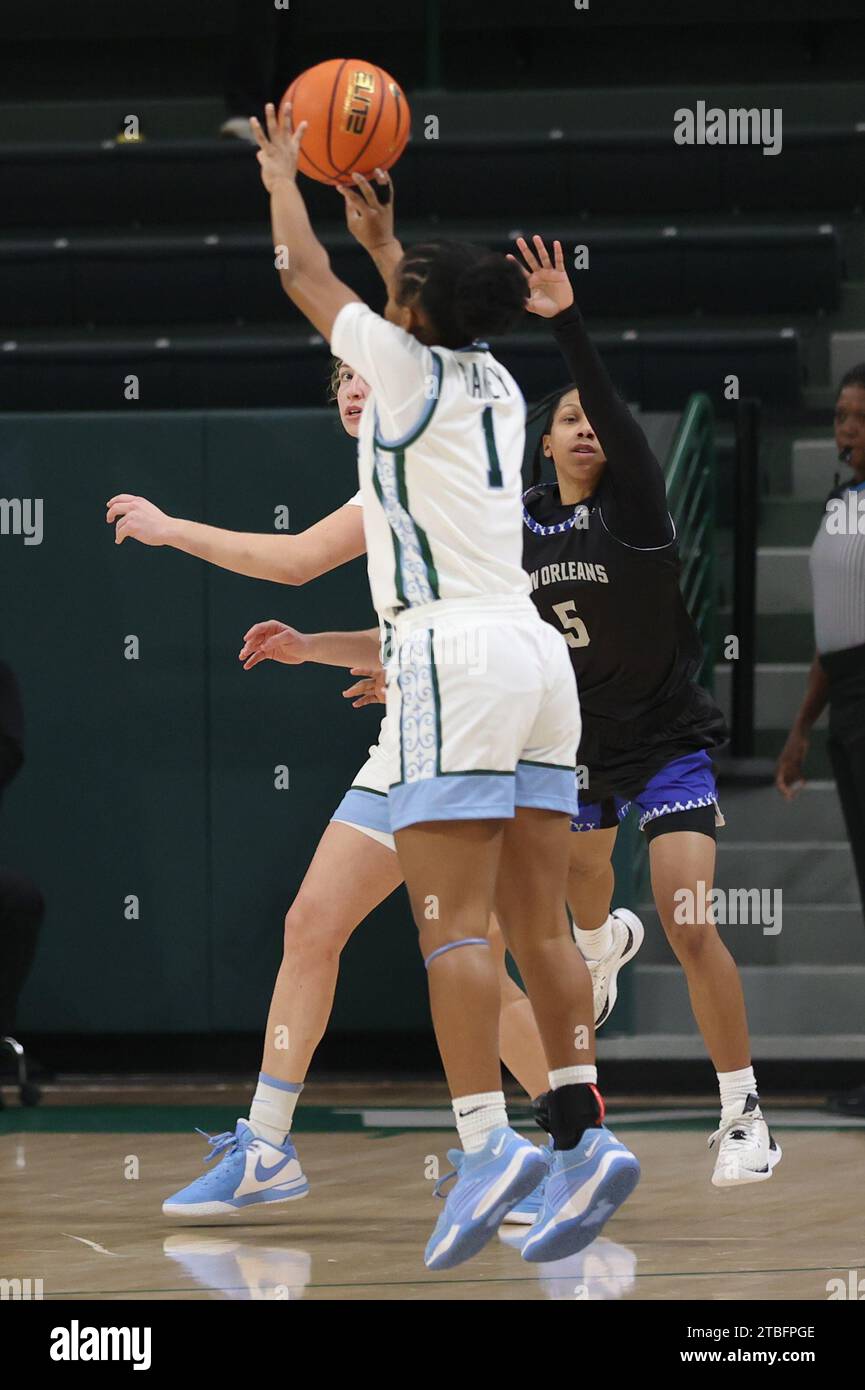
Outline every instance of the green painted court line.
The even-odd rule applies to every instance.
[[[199,1105],[81,1105],[8,1108],[0,1112],[0,1135],[31,1133],[190,1133],[199,1128],[213,1134],[234,1130],[239,1107],[204,1102]],[[297,1133],[353,1133],[378,1138],[414,1133],[445,1133],[452,1130],[452,1112],[447,1106],[360,1106],[351,1108],[308,1104],[297,1109],[293,1131]],[[714,1123],[714,1112],[696,1112],[690,1107],[683,1109],[680,1118],[672,1110],[658,1117],[629,1119],[627,1111],[609,1116],[612,1128],[633,1133],[663,1130],[667,1132],[703,1132]],[[814,1112],[814,1117],[786,1118],[783,1110],[772,1117],[773,1130],[793,1129],[802,1131],[865,1132],[865,1119],[851,1122],[852,1117],[834,1116],[828,1112]],[[536,1127],[527,1110],[514,1106],[511,1118],[515,1128],[536,1134]]]

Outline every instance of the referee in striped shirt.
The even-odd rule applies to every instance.
[[[829,705],[829,752],[855,865],[861,901],[865,912],[865,361],[850,369],[841,380],[835,407],[834,426],[839,458],[850,468],[852,476],[831,492],[810,555],[816,649],[802,702],[775,769],[777,787],[789,801],[803,786],[803,770],[811,729],[825,707]],[[851,1114],[865,1115],[865,1089],[864,1085],[833,1100],[835,1108]]]

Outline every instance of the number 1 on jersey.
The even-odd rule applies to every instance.
[[[492,406],[488,405],[484,408],[482,416],[483,425],[489,462],[488,477],[488,486],[498,488],[503,487],[503,479],[494,436]]]

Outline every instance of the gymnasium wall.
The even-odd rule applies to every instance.
[[[219,572],[181,553],[127,542],[118,548],[104,519],[106,499],[123,490],[145,495],[170,513],[237,529],[273,531],[276,507],[288,507],[290,530],[302,530],[355,492],[354,447],[328,410],[12,415],[0,417],[3,496],[43,500],[42,543],[25,546],[22,535],[0,535],[0,652],[19,674],[28,722],[27,762],[0,809],[0,861],[27,870],[41,885],[49,906],[37,960],[21,1001],[20,1029],[56,1033],[217,1032],[261,1029],[280,956],[283,917],[330,815],[377,735],[378,711],[354,711],[340,695],[350,678],[334,668],[265,665],[245,674],[236,658],[244,631],[255,621],[276,616],[304,630],[371,626],[374,622],[363,560],[300,590]],[[426,985],[402,888],[359,931],[345,953],[332,1027],[349,1032],[426,1029]],[[279,767],[287,768],[288,789],[274,785]]]

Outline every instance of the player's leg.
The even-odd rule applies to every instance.
[[[499,1039],[501,1059],[529,1097],[533,1100],[547,1090],[548,1085],[546,1057],[535,1017],[528,997],[510,975],[507,966],[507,950],[497,919],[492,917],[488,937],[491,952],[496,963],[500,994]]]
[[[565,903],[576,791],[571,772],[580,731],[579,710],[567,649],[553,630],[543,625],[534,632],[533,650],[545,677],[517,769],[514,819],[506,823],[495,905],[504,937],[519,968],[543,1038],[550,1088],[536,1106],[536,1117],[552,1138],[551,1168],[541,1196],[541,1208],[520,1253],[531,1262],[560,1258],[587,1246],[639,1180],[638,1161],[603,1126],[603,1105],[596,1083],[592,982],[584,961],[573,946]]]
[[[548,1068],[594,1066],[594,1034],[590,977],[580,953],[574,950],[561,885],[567,878],[570,844],[569,818],[553,810],[518,806],[514,820],[506,825],[496,899],[497,916],[507,945],[518,966],[535,1014]]]
[[[403,881],[396,853],[355,826],[333,819],[326,828],[296,896],[286,915],[283,954],[272,996],[264,1042],[262,1072],[286,1083],[301,1084],[314,1052],[324,1034],[333,1003],[341,952],[357,926]],[[251,1115],[266,1124],[268,1112],[263,1106],[259,1117],[253,1104]]]
[[[716,785],[710,757],[701,751],[675,760],[650,780],[646,789],[635,799],[643,812],[641,824],[648,838],[653,897],[668,940],[685,973],[693,1013],[717,1074],[721,1100],[721,1126],[709,1142],[717,1154],[713,1183],[720,1187],[768,1179],[781,1154],[762,1117],[752,1061],[744,996],[736,963],[718,934],[709,905],[715,870]]]
[[[426,1248],[425,1261],[429,1269],[449,1268],[473,1256],[491,1237],[508,1210],[536,1187],[548,1164],[540,1150],[509,1128],[502,1084],[498,1035],[500,998],[497,968],[487,939],[502,837],[502,820],[493,818],[479,821],[458,820],[416,823],[395,830],[396,842],[427,971],[431,1014],[463,1149],[450,1151],[456,1178]]]
[[[609,1017],[617,1000],[617,978],[620,971],[636,954],[642,944],[644,931],[640,920],[631,910],[611,907],[614,884],[612,857],[619,821],[628,804],[611,795],[600,802],[583,805],[571,823],[572,832],[568,884],[568,903],[572,914],[574,938],[589,968],[593,985],[595,1028],[599,1028]]]
[[[536,1016],[547,1059],[549,1089],[536,1104],[536,1117],[552,1138],[551,1172],[537,1198],[538,1213],[521,1252],[530,1261],[546,1261],[574,1253],[595,1239],[606,1220],[632,1190],[640,1173],[635,1158],[603,1126],[604,1108],[596,1085],[592,982],[584,960],[574,948],[560,887],[567,874],[571,834],[569,816],[545,808],[518,806],[514,820],[506,825],[496,900],[501,929],[519,968]]]
[[[427,972],[431,1015],[451,1095],[459,1097],[472,1091],[485,1092],[501,1090],[498,1027],[500,997],[496,961],[489,947],[488,934],[502,835],[502,821],[493,819],[476,821],[454,820],[412,824],[396,831],[395,839]]]
[[[617,834],[617,821],[611,825],[604,824],[602,817],[606,808],[602,802],[581,808],[573,823],[573,833],[570,847],[568,877],[568,903],[574,920],[575,938],[585,958],[597,957],[595,933],[604,929],[609,917],[615,881],[611,859]],[[596,811],[598,824],[594,825],[591,813]]]
[[[221,1156],[222,1162],[166,1200],[162,1212],[175,1217],[210,1217],[258,1204],[294,1200],[307,1194],[308,1186],[290,1136],[293,1114],[311,1056],[324,1033],[332,1005],[341,950],[355,928],[402,880],[395,852],[357,827],[333,820],[326,829],[286,919],[284,952],[269,1012],[262,1067],[248,1120],[239,1119],[235,1132],[214,1136],[207,1162]]]
[[[532,663],[515,656],[517,623],[539,625],[526,599],[485,604],[480,613],[450,613],[429,629],[410,628],[411,616],[397,623],[398,679],[388,685],[388,714],[400,732],[398,757],[390,792],[391,820],[426,964],[432,1016],[452,1098],[462,1149],[452,1151],[457,1176],[426,1248],[427,1267],[448,1268],[469,1258],[491,1238],[506,1212],[536,1186],[548,1165],[542,1151],[509,1128],[499,1058],[499,980],[488,936],[504,822],[513,817],[517,759],[544,683]],[[563,899],[565,884],[562,872],[558,895]]]

